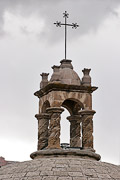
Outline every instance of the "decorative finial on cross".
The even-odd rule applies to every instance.
[[[65,27],[65,58],[66,60],[67,49],[66,51],[67,45],[67,26],[73,26],[71,27],[76,29],[76,28],[80,26],[76,23],[69,24],[67,23],[67,19],[69,16],[69,15],[66,10],[63,14],[63,18],[65,18],[65,23],[61,23],[60,21],[56,21],[56,23],[54,23],[57,27],[61,27],[63,24]]]

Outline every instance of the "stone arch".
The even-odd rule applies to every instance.
[[[41,111],[42,113],[46,113],[46,109],[50,107],[50,103],[47,99],[43,104],[41,108]]]
[[[78,111],[82,109],[84,109],[84,107],[83,103],[76,99],[72,98],[67,98],[69,99],[64,100],[61,106],[65,108],[69,111],[70,115],[78,115]]]
[[[66,99],[65,99],[61,105],[63,107],[69,112],[70,116],[69,116],[65,118],[69,121],[70,125],[69,123],[70,127],[70,147],[81,147],[81,130],[80,117],[78,112],[83,109],[84,109],[84,106],[82,102],[77,99],[73,98],[68,98]]]

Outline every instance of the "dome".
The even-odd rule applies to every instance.
[[[53,73],[51,77],[50,82],[58,81],[63,84],[73,85],[77,85],[80,86],[81,84],[81,83],[80,79],[78,75],[73,69],[73,67],[71,63],[71,60],[62,60],[60,63],[62,64],[59,66],[55,66],[51,67],[53,68]]]
[[[68,68],[62,68],[64,69],[60,69],[60,79],[62,84],[76,85],[80,86],[81,82],[80,83],[80,79],[76,72],[72,69]]]
[[[36,159],[31,161],[21,162],[13,164],[9,164],[4,166],[0,168],[0,180],[4,180],[2,179],[9,180],[37,180],[102,180],[113,179],[115,180],[120,179],[120,167],[116,165],[111,164],[98,161],[82,159],[83,158],[69,158],[65,157],[59,158],[54,157],[52,158],[44,158]]]

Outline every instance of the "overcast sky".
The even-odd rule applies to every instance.
[[[39,89],[40,79],[40,73],[45,72],[52,73],[51,65],[59,65],[60,60],[64,59],[64,27],[58,28],[52,24],[57,21],[64,21],[62,13],[67,10],[69,14],[69,23],[77,22],[80,27],[75,30],[69,27],[68,34],[68,53],[67,58],[72,60],[72,62],[74,69],[82,79],[82,68],[91,68],[92,85],[100,87],[97,91],[93,93],[93,109],[97,112],[94,118],[94,145],[96,152],[102,156],[102,161],[105,161],[116,164],[120,164],[120,117],[119,113],[120,109],[120,0],[43,0],[0,0],[0,156],[4,157],[8,160],[16,160],[20,161],[29,160],[30,153],[37,150],[37,121],[34,116],[34,115],[38,113],[38,99],[32,94]],[[62,129],[61,142],[69,142],[69,124],[64,117],[70,115],[66,111],[62,116]]]

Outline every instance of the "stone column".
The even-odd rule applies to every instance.
[[[42,114],[36,114],[35,116],[38,120],[38,150],[45,149],[43,148],[47,147],[48,143],[48,133],[49,119],[50,119],[49,114],[45,113],[40,113]]]
[[[50,115],[50,120],[49,131],[48,146],[47,148],[51,148],[56,149],[62,148],[60,146],[60,123],[61,115],[60,117],[61,113],[65,110],[64,109],[59,107],[60,108],[56,107],[50,107],[52,108],[47,108],[47,113],[51,114]]]
[[[79,113],[82,117],[82,147],[85,148],[89,149],[93,149],[93,119],[92,121],[93,117],[93,116],[96,112],[93,110],[81,110],[83,111],[79,111]]]
[[[80,136],[81,138],[81,134],[80,129],[81,131],[80,124],[80,116],[76,115],[72,115],[74,116],[70,116],[66,118],[69,120],[70,124],[70,147],[80,147],[81,145],[81,141]]]

